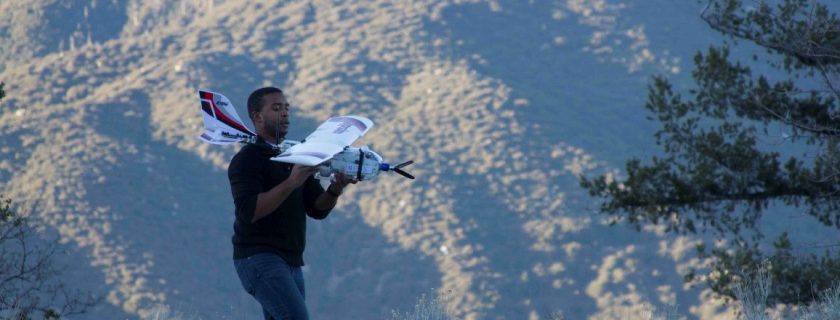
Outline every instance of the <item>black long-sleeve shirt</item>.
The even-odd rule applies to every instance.
[[[255,211],[258,194],[268,191],[289,177],[293,165],[269,160],[276,154],[264,140],[258,139],[257,143],[245,145],[232,159],[228,169],[228,174],[235,207],[234,234],[232,238],[234,250],[234,259],[240,259],[260,253],[269,252],[278,254],[292,266],[302,266],[306,237],[306,215],[315,219],[325,219],[331,210],[318,210],[315,205],[316,199],[325,191],[315,177],[309,177],[302,186],[294,190],[276,210],[255,222],[251,222]]]

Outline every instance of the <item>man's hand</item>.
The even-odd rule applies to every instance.
[[[331,210],[335,206],[339,196],[347,185],[353,183],[354,185],[357,181],[349,178],[343,174],[339,172],[334,174],[334,180],[323,194],[316,199],[316,208],[320,210]]]
[[[294,165],[290,174],[287,179],[291,185],[295,188],[299,187],[311,176],[318,171],[318,166],[308,166],[295,164],[297,165]]]
[[[346,186],[352,183],[353,184],[357,183],[358,181],[349,178],[342,173],[340,172],[334,174],[334,180],[328,188],[328,189],[335,193],[340,195],[343,191]]]
[[[309,177],[318,170],[318,166],[312,166],[294,165],[288,178],[268,191],[258,194],[254,215],[251,222],[255,222],[260,219],[268,215],[272,212],[296,189],[303,185]]]

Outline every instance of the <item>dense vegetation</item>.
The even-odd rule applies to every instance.
[[[751,42],[767,49],[766,61],[754,57],[754,63],[774,72],[764,75],[731,58],[729,43],[714,46],[695,55],[694,88],[685,93],[677,92],[666,77],[655,77],[650,85],[646,107],[661,126],[655,136],[657,144],[664,148],[664,155],[645,162],[637,158],[626,162],[626,178],[616,179],[606,176],[582,179],[582,184],[593,195],[604,198],[600,210],[614,219],[639,227],[652,224],[664,224],[669,232],[683,234],[710,230],[722,239],[728,239],[726,246],[699,245],[700,256],[714,258],[710,270],[687,275],[690,281],[701,275],[716,293],[734,297],[733,287],[760,270],[769,270],[773,280],[767,304],[783,303],[806,304],[813,302],[840,278],[840,257],[834,251],[819,255],[796,252],[787,231],[774,239],[771,251],[761,246],[764,234],[757,224],[767,210],[781,210],[810,217],[826,226],[840,227],[840,115],[837,103],[840,92],[836,80],[840,72],[840,20],[823,5],[814,1],[784,0],[774,6],[764,2],[757,6],[735,0],[710,1],[701,17],[714,29],[739,41]],[[779,74],[787,75],[787,79],[773,80]]]

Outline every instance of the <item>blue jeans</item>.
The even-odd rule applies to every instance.
[[[261,253],[242,259],[234,260],[236,271],[245,290],[254,297],[262,306],[265,320],[308,319],[308,313],[305,303],[305,293],[304,282],[301,267],[290,266],[286,261],[276,254],[266,253]]]

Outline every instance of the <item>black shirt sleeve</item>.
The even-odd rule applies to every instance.
[[[304,185],[304,207],[308,216],[314,219],[320,220],[326,218],[332,209],[324,210],[318,210],[315,204],[318,197],[325,192],[319,181],[313,177],[309,177]]]
[[[249,153],[240,152],[232,159],[228,169],[228,175],[231,186],[231,190],[234,202],[236,219],[246,224],[250,224],[254,216],[257,199],[262,187],[260,180],[259,165],[255,162],[258,160]]]

